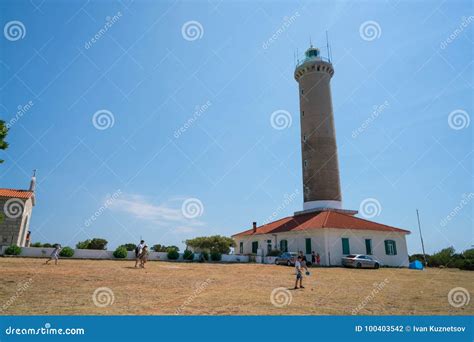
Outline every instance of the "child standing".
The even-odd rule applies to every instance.
[[[302,267],[303,268],[305,268],[307,272],[308,270],[305,262],[303,265],[303,258],[300,256],[299,255],[295,263],[296,279],[295,285],[294,289],[302,288],[303,289],[304,287],[302,283],[303,277]],[[298,281],[299,283],[299,288],[298,285]]]
[[[55,245],[55,248],[50,256],[50,257],[46,262],[45,264],[49,264],[50,261],[55,260],[55,265],[57,265],[58,264],[59,254],[62,248],[61,249],[61,245],[57,244],[59,245]]]
[[[148,246],[146,245],[144,245],[142,249],[142,251],[139,257],[140,261],[140,266],[141,268],[145,268],[145,265],[147,261],[148,257]]]
[[[320,256],[318,252],[316,256],[316,260],[318,267],[320,264]]]

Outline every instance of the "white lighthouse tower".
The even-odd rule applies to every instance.
[[[301,142],[303,178],[304,210],[342,209],[342,201],[337,150],[335,128],[331,93],[330,82],[335,70],[329,59],[320,56],[320,50],[311,46],[305,53],[304,59],[297,64],[294,74],[295,79],[299,84],[300,119],[301,125]]]

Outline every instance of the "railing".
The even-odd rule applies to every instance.
[[[301,59],[298,59],[295,67],[296,68],[300,66],[308,61],[315,60],[320,60],[326,62],[331,63],[330,59],[326,57],[324,57],[320,55],[321,56],[313,57],[305,57],[300,60]]]

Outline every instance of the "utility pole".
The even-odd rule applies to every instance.
[[[422,234],[420,220],[419,213],[418,209],[416,209],[418,222],[419,231],[421,242],[423,254],[424,261],[424,265],[425,267],[427,266],[426,257],[424,246],[424,244]]]

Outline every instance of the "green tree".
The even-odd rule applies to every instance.
[[[0,150],[4,150],[8,148],[8,144],[5,140],[6,137],[8,133],[8,129],[9,130],[7,126],[3,120],[0,120]],[[4,162],[4,160],[2,159],[0,159],[0,164]]]
[[[445,248],[438,252],[431,255],[429,262],[429,266],[433,267],[446,266],[450,266],[454,263],[456,258],[454,257],[455,253],[455,249],[452,247],[447,247],[449,248]]]
[[[106,250],[107,244],[108,243],[107,240],[100,238],[93,238],[90,242],[88,249],[99,250]]]
[[[88,240],[78,242],[76,245],[76,248],[79,249],[88,249],[88,247],[90,244],[91,240],[90,239],[86,239]]]
[[[170,250],[174,250],[179,251],[179,249],[178,247],[173,245],[171,246],[167,246],[159,244],[155,244],[152,248],[153,251],[156,252],[169,252]]]
[[[228,254],[231,247],[235,247],[235,241],[231,238],[218,235],[206,237],[199,237],[192,239],[186,241],[187,246],[203,251],[208,251],[215,252],[223,254]]]
[[[134,243],[128,243],[121,245],[118,247],[123,247],[128,251],[134,251],[136,246]]]

